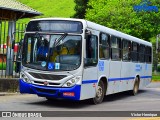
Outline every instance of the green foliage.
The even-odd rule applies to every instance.
[[[84,19],[85,17],[86,10],[87,6],[87,4],[89,0],[74,0],[75,4],[76,4],[75,9],[76,13],[71,17],[78,18]]]
[[[152,76],[152,81],[160,81],[160,73],[157,73],[155,76],[154,72]]]
[[[0,62],[0,70],[5,70],[6,68],[6,63],[4,63]]]
[[[160,65],[158,65],[157,70],[159,73],[160,71]]]
[[[74,12],[75,14],[74,7],[75,5],[74,0],[16,0],[38,11],[44,14],[41,16],[35,17],[37,18],[52,17],[66,17],[64,18],[68,17],[73,16]],[[28,19],[25,19],[23,20],[18,21],[20,22],[26,23],[30,20]]]
[[[135,0],[137,1],[131,0],[89,0],[88,5],[88,7],[85,18],[87,19],[100,24],[123,32],[137,37],[149,41],[149,38],[154,37],[158,34],[159,34],[160,26],[160,1],[154,0],[152,0],[152,5],[158,6],[159,8],[159,12],[144,12],[146,11],[140,12],[135,12],[133,8],[133,6],[138,5],[140,4],[142,0]]]

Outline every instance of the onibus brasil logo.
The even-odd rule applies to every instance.
[[[158,7],[156,6],[152,6],[152,3],[148,0],[142,0],[142,2],[140,4],[133,7],[134,9],[134,11],[141,12],[139,11],[153,12],[158,12]]]

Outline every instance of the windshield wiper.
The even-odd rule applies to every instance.
[[[61,41],[65,40],[63,39],[69,34],[65,33],[61,35],[60,38],[56,39],[55,40],[53,45],[52,48],[58,46],[59,44],[60,46],[60,41]],[[49,48],[47,60],[47,64],[46,69],[47,69],[50,57],[50,54],[54,54],[49,52],[51,51],[50,50],[51,48]]]
[[[66,33],[64,33],[60,38],[56,39],[53,45],[55,47],[59,45],[60,45],[60,41],[63,41],[68,34]]]

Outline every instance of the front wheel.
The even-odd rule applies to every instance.
[[[52,101],[57,100],[54,98],[46,97],[47,101],[53,102]]]
[[[105,89],[103,81],[100,81],[97,87],[96,94],[95,98],[92,99],[94,104],[98,104],[102,102],[104,97],[105,91]]]

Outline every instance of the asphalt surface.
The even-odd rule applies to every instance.
[[[109,95],[105,97],[103,103],[97,105],[93,105],[88,102],[90,101],[81,101],[77,102],[73,101],[60,100],[48,101],[44,98],[39,97],[35,95],[25,94],[26,95],[18,94],[12,95],[0,96],[0,111],[160,111],[160,82],[153,82],[155,83],[151,83],[148,87],[144,89],[139,91],[139,93],[135,96],[130,96],[128,92],[124,92],[112,95]],[[127,120],[130,118],[119,118],[116,120]],[[89,113],[91,118],[93,113]],[[56,119],[60,119],[62,118],[58,118]],[[101,119],[103,119],[102,116]],[[77,116],[80,117],[82,116]],[[112,119],[115,120],[117,119]]]

